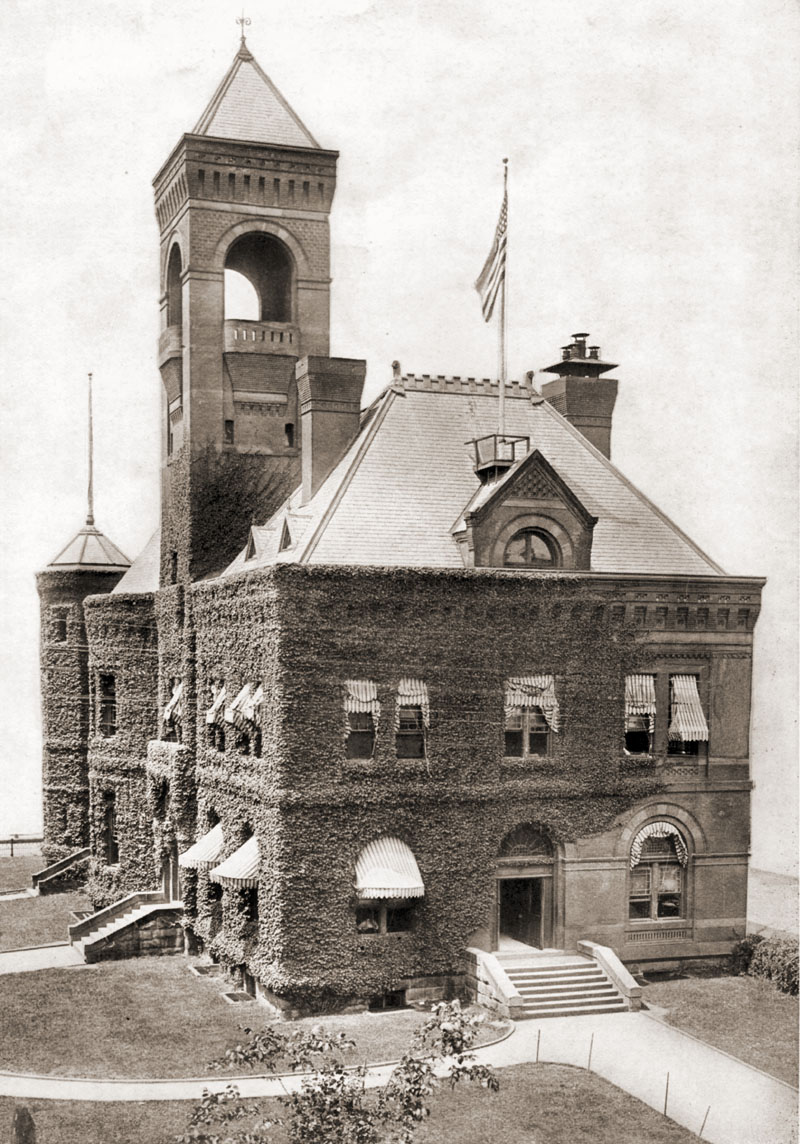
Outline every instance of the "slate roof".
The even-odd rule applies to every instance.
[[[192,134],[255,142],[314,148],[320,148],[317,142],[248,50],[244,43],[194,129]]]
[[[410,376],[396,380],[368,410],[357,439],[308,504],[301,505],[300,489],[295,490],[281,509],[255,533],[255,553],[248,561],[244,550],[222,575],[287,561],[326,564],[459,568],[464,565],[452,531],[479,487],[470,440],[497,432],[497,382]],[[591,514],[596,517],[590,570],[605,573],[724,575],[723,570],[703,552],[536,391],[509,382],[505,402],[506,433],[530,438],[530,449],[538,449]],[[284,520],[288,525],[293,544],[279,552]]]
[[[87,523],[47,566],[47,570],[101,570],[106,571],[126,569],[130,567],[130,561],[105,535],[92,525]]]
[[[157,529],[124,575],[113,588],[111,594],[145,593],[157,591],[159,585],[160,563],[160,529]]]

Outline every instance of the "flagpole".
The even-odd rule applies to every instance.
[[[505,426],[504,403],[507,367],[506,352],[507,328],[506,284],[508,271],[507,264],[508,240],[508,217],[506,213],[505,263],[501,289],[499,326],[499,378],[498,433],[501,443],[505,435]],[[507,205],[508,159],[504,157],[504,201]]]
[[[88,526],[94,526],[93,470],[93,427],[92,404],[92,372],[88,373],[88,509],[86,522]]]

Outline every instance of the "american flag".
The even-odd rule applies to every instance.
[[[484,320],[488,322],[491,318],[499,291],[505,280],[508,203],[507,190],[504,189],[503,200],[492,247],[481,272],[474,285],[480,296]]]

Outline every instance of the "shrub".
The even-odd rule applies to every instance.
[[[734,975],[749,975],[751,962],[756,949],[764,939],[762,935],[755,933],[746,936],[735,944],[731,956],[732,968]]]
[[[753,953],[749,968],[750,975],[771,980],[781,992],[798,995],[798,939],[782,938],[769,938],[758,943]]]

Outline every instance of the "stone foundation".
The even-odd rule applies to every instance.
[[[181,911],[169,908],[164,908],[153,913],[139,923],[134,922],[99,941],[92,942],[85,947],[85,960],[90,963],[106,960],[116,960],[140,956],[150,956],[168,954],[182,954],[184,950],[184,931],[181,921]]]

